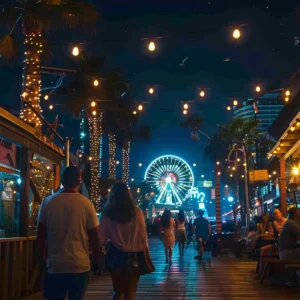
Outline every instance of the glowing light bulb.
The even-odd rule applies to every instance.
[[[139,163],[139,167],[142,167],[142,163]]]
[[[143,110],[143,105],[141,103],[138,107],[138,110],[141,111]]]
[[[201,90],[200,93],[200,97],[204,97],[205,95],[205,94],[204,90]]]
[[[154,93],[154,89],[152,88],[150,88],[148,92],[150,93],[148,94],[153,94]]]
[[[97,87],[99,86],[99,82],[96,78],[93,83],[94,86]]]
[[[285,102],[289,102],[289,97],[285,97]]]
[[[187,103],[183,105],[183,107],[186,111],[188,108],[189,107]]]
[[[183,114],[186,115],[187,114],[187,110],[183,110]]]
[[[22,96],[24,99],[27,95],[27,93],[25,92],[23,92]]]
[[[49,105],[49,109],[52,110],[53,109],[53,105]]]
[[[150,52],[151,50],[151,52],[155,51],[156,47],[154,42],[150,42],[148,48]]]
[[[294,167],[293,166],[292,173],[292,174],[296,176],[300,174],[299,169],[300,168]]]
[[[95,111],[93,111],[92,114],[94,116],[98,113]]]
[[[96,102],[94,100],[92,103],[91,101],[91,106],[94,107],[96,106]]]
[[[135,111],[133,111],[133,114],[136,115],[138,113]]]
[[[238,105],[238,101],[236,100],[234,100],[233,103],[234,106],[237,106]]]
[[[166,182],[167,183],[171,183],[172,182],[172,178],[168,176],[168,178],[167,176],[165,180]]]
[[[285,94],[286,96],[290,96],[291,92],[290,94],[290,90],[286,90]]]
[[[260,92],[261,90],[260,86],[256,86],[256,90],[255,88],[256,92]]]
[[[235,29],[232,34],[233,38],[238,39],[241,37],[241,33],[239,29]]]
[[[229,106],[227,106],[227,110],[230,111],[231,109],[231,107]]]
[[[73,47],[72,51],[72,55],[76,57],[77,56],[78,56],[80,52],[78,47],[76,46],[74,47]]]
[[[48,100],[49,98],[48,94],[47,96],[46,94],[44,97],[44,100]]]

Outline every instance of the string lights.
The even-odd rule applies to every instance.
[[[115,159],[116,151],[116,139],[114,134],[109,134],[108,139],[109,137],[109,179],[115,179],[116,177],[116,163]]]
[[[24,101],[28,101],[38,112],[42,112],[40,105],[41,80],[40,67],[40,59],[43,49],[42,37],[41,33],[29,33],[31,34],[26,34],[24,44],[26,50],[25,51],[24,65],[23,67],[24,71],[23,80],[22,92],[21,96]],[[38,127],[42,124],[40,119],[25,103],[21,109],[20,113],[20,117],[26,122],[34,126]]]
[[[89,125],[90,145],[90,150],[91,182],[91,190],[90,188],[91,200],[95,207],[96,211],[99,211],[100,197],[100,191],[99,180],[101,172],[100,171],[100,143],[102,135],[102,121],[103,113],[101,112],[95,117],[89,117],[88,120]]]
[[[122,152],[123,162],[123,166],[122,181],[128,185],[129,175],[129,160],[130,146],[130,142],[129,140],[125,146],[124,148],[123,146]]]

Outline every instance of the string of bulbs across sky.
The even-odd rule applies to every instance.
[[[232,37],[236,40],[240,39],[242,35],[240,28],[233,28],[232,33]],[[148,44],[148,51],[152,52],[156,51],[157,47],[156,48],[155,38],[150,40]],[[231,110],[236,108],[239,104],[239,100],[233,99],[232,105],[228,105],[226,108],[227,111],[231,111]],[[188,101],[180,101],[183,102],[182,109],[182,113],[187,116],[189,107]],[[144,107],[143,102],[139,102],[137,107],[133,111],[134,116],[139,112],[143,111]],[[74,46],[72,50],[72,55],[77,58],[80,54],[80,49],[78,46]],[[291,93],[290,90],[286,89],[284,95],[284,101],[288,104]],[[92,115],[95,116],[97,115],[96,106],[96,102],[92,101],[90,106],[93,108]],[[255,92],[260,96],[262,91],[260,85],[255,85]],[[206,94],[205,91],[206,88],[200,88],[199,97],[204,98]],[[99,78],[93,80],[93,86],[96,88],[100,86],[100,82]],[[151,95],[155,94],[155,89],[153,86],[148,89],[148,93]],[[48,109],[52,110],[56,105],[50,104]],[[49,94],[44,95],[44,100],[49,100]],[[242,26],[246,24],[242,24]],[[104,79],[106,78],[101,78]]]

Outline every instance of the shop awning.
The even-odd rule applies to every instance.
[[[299,111],[295,118],[294,118],[280,138],[275,145],[268,154],[268,158],[270,159],[275,156],[279,158],[280,159],[285,159],[289,158],[292,154],[300,148],[300,111]]]

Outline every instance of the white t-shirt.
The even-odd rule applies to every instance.
[[[58,192],[44,199],[41,205],[39,213],[38,221],[46,226],[47,236],[47,272],[52,273],[77,273],[88,272],[90,269],[89,248],[87,230],[97,227],[99,223],[94,207],[90,200],[79,193],[62,193]]]
[[[118,223],[110,219],[106,216],[100,215],[100,224],[99,228],[101,245],[108,239],[112,239],[111,240],[117,248],[125,252],[135,252],[144,251],[146,247],[148,242],[145,222],[142,210],[140,208],[136,208],[136,216],[128,223]]]

